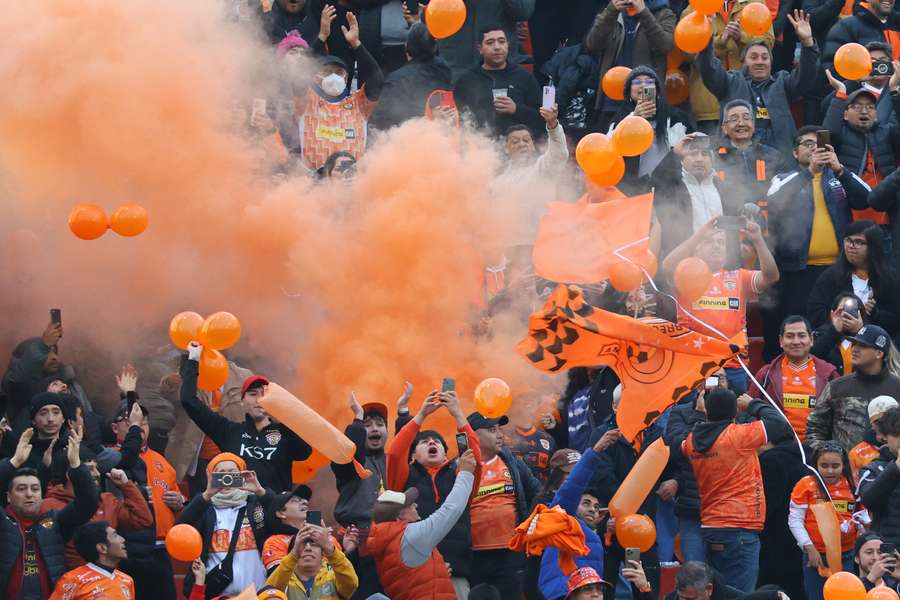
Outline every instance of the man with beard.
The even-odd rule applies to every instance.
[[[310,446],[284,425],[274,422],[259,404],[259,400],[264,394],[269,381],[264,377],[256,375],[247,378],[242,387],[241,398],[245,412],[244,423],[236,423],[214,412],[197,398],[197,383],[202,346],[192,341],[188,348],[188,360],[182,364],[181,402],[187,414],[202,431],[224,452],[230,452],[239,456],[247,462],[247,469],[256,472],[261,486],[280,492],[290,490],[292,462],[307,459],[311,453]]]
[[[31,452],[23,466],[28,468],[37,469],[40,473],[42,482],[46,482],[49,475],[49,468],[53,456],[60,453],[66,445],[68,437],[68,432],[65,427],[70,407],[69,396],[50,392],[44,392],[35,395],[30,404],[31,430],[35,434],[31,440]],[[14,432],[4,436],[1,456],[13,456],[18,439]]]
[[[135,596],[134,582],[128,575],[118,570],[119,563],[128,557],[125,540],[106,520],[82,525],[75,533],[74,540],[75,547],[86,564],[68,572],[58,581],[50,600],[90,600],[100,598],[112,600],[132,600]]]

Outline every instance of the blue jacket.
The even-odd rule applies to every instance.
[[[594,472],[601,463],[600,455],[589,448],[584,453],[554,497],[552,505],[559,505],[571,516],[576,516],[581,497],[593,476]],[[540,591],[547,600],[557,600],[567,596],[567,577],[560,568],[558,562],[558,551],[554,548],[547,548],[542,555],[539,583]],[[578,519],[585,536],[586,543],[590,551],[588,555],[574,558],[578,567],[590,567],[603,574],[604,551],[601,537],[582,520]]]
[[[769,243],[780,272],[796,272],[806,268],[814,214],[814,201],[811,174],[807,168],[799,168],[774,177],[768,193],[768,209]],[[832,171],[826,168],[823,172],[822,181],[825,200],[835,231],[839,248],[846,227],[851,221],[851,208],[858,210],[869,208],[867,197],[871,188],[848,168],[844,168],[840,177],[836,177]]]

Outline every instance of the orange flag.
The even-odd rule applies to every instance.
[[[643,241],[628,248],[626,255],[642,256],[648,247],[647,239],[651,220],[652,194],[617,199],[596,203],[590,202],[587,194],[574,203],[558,202],[548,202],[546,212],[541,219],[533,251],[533,261],[536,274],[551,281],[570,283],[594,283],[608,278],[611,266],[620,260],[612,252],[638,240]]]
[[[580,287],[560,285],[541,311],[530,315],[528,336],[517,345],[517,350],[537,368],[552,373],[575,367],[609,366],[615,370],[622,384],[622,400],[616,414],[619,430],[631,441],[669,406],[684,397],[740,350],[740,346],[699,333],[662,319],[652,318],[640,320],[595,308],[585,302]]]

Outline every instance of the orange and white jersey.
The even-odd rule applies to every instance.
[[[311,89],[303,97],[295,98],[295,105],[299,127],[302,154],[306,167],[314,171],[323,166],[327,158],[333,153],[339,151],[349,152],[358,160],[366,149],[368,119],[376,104],[365,97],[364,86],[338,102],[330,102]]]
[[[90,562],[64,574],[57,583],[49,600],[135,600],[134,584],[132,578],[116,569],[112,573]]]

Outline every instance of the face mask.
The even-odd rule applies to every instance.
[[[321,86],[322,90],[327,94],[331,96],[338,96],[343,92],[346,86],[346,83],[343,77],[337,74],[330,74],[322,79]]]

